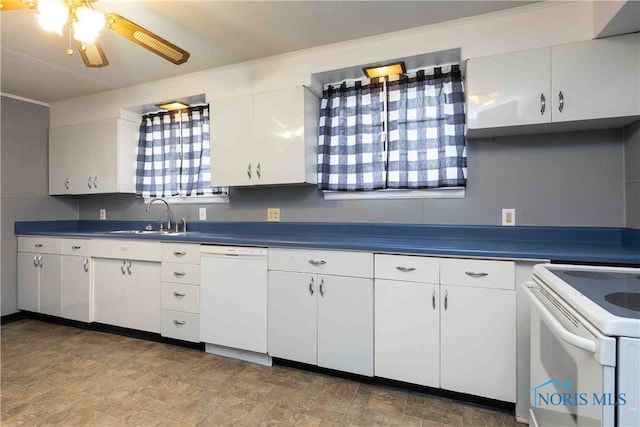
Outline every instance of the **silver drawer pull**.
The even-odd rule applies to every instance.
[[[173,295],[178,298],[178,297],[182,297],[186,296],[186,294],[181,292],[173,292]]]
[[[180,326],[186,324],[186,321],[180,320],[175,320],[173,321],[174,325],[176,325]]]
[[[314,266],[318,266],[326,264],[326,261],[322,260],[308,260],[309,263]]]
[[[465,274],[472,277],[477,278],[484,277],[488,275],[488,273],[484,272],[477,272],[469,271],[465,271]]]
[[[81,249],[81,246],[72,246],[72,250],[77,250]]]
[[[396,266],[396,269],[402,272],[412,272],[416,270],[416,268],[412,267]]]
[[[187,274],[184,272],[173,272],[173,275],[178,278],[181,278],[185,276]]]
[[[35,248],[41,248],[45,245],[42,244],[35,244]]]
[[[186,255],[186,252],[182,251],[175,251],[173,252],[174,256],[178,257],[182,257],[182,256]]]

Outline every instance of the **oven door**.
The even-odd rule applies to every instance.
[[[615,422],[615,380],[616,340],[603,335],[545,285],[529,282],[522,285],[531,303],[531,329],[530,344],[531,353],[530,380],[531,424],[538,426],[613,426]]]

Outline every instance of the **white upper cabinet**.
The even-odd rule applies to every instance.
[[[491,136],[556,131],[565,131],[623,126],[640,118],[640,34],[629,35],[480,58],[470,59],[467,64],[467,116],[468,136]]]
[[[309,183],[317,183],[317,132],[319,109],[319,100],[309,89],[300,86],[292,88],[269,91],[213,101],[210,103],[211,119],[211,140],[212,186],[242,186]]]
[[[103,121],[87,123],[50,129],[49,140],[49,195],[69,194],[122,193],[135,193],[135,166],[139,123],[118,119],[111,119]]]

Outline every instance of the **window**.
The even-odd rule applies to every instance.
[[[226,197],[229,190],[225,187],[211,187],[211,172],[210,151],[209,106],[196,106],[179,111],[152,113],[143,116],[141,124],[137,159],[136,194],[145,198],[162,197],[174,202],[197,197],[200,202],[204,198]]]
[[[465,116],[462,78],[458,64],[432,68],[408,74],[392,76],[388,78],[345,82],[336,87],[330,85],[325,89],[321,105],[319,132],[318,167],[319,188],[324,191],[353,192],[369,192],[379,190],[403,190],[415,196],[415,190],[451,189],[463,190],[466,185],[466,141],[464,135]],[[384,191],[388,195],[394,191]]]

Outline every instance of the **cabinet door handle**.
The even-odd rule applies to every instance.
[[[412,272],[416,270],[416,268],[412,267],[396,266],[396,269],[402,272]]]
[[[477,278],[484,277],[488,275],[488,273],[484,272],[477,272],[469,271],[465,271],[465,274],[471,277]]]
[[[258,178],[261,178],[261,166],[259,162],[256,167],[256,174]]]
[[[309,283],[309,291],[310,295],[313,295],[314,293],[314,281],[313,277],[312,277]]]
[[[180,272],[174,271],[173,274],[175,277],[180,278],[184,277],[187,274],[184,272]]]
[[[540,96],[540,105],[541,103],[540,114],[543,115],[544,115],[546,108],[546,99],[543,93]]]
[[[70,188],[70,180],[67,178],[66,177],[64,185],[67,190]]]
[[[38,265],[38,256],[36,256],[38,255],[34,256],[33,261],[34,267],[36,267],[37,269]]]
[[[558,106],[559,112],[562,112],[564,107],[564,96],[562,92],[563,91],[560,91],[558,96],[559,100],[559,108]]]
[[[122,262],[121,269],[122,274],[125,275],[126,261],[123,260]]]
[[[322,277],[319,287],[319,289],[321,297],[324,297],[325,293],[324,288],[324,280]]]
[[[250,180],[252,178],[251,165],[252,164],[249,164],[247,170],[247,174]]]
[[[43,244],[35,244],[35,248],[42,248],[43,246]]]
[[[432,306],[435,311],[436,305],[436,297],[435,293],[436,294],[435,290],[432,290]]]
[[[176,325],[180,326],[186,324],[186,321],[180,320],[175,320],[173,321],[174,325]]]
[[[93,184],[94,188],[98,189],[98,177],[96,176],[94,176],[93,180]]]
[[[72,246],[72,250],[77,250],[81,249],[81,246]]]
[[[92,179],[90,176],[87,181],[88,188],[91,189],[92,187]]]
[[[84,263],[84,267],[83,267],[85,272],[88,272],[89,270],[89,259],[86,259]]]
[[[173,252],[174,256],[178,257],[182,257],[182,256],[186,255],[186,252],[182,251],[175,251]]]
[[[130,261],[128,262],[127,271],[130,276],[132,274],[131,270],[132,266],[132,262]]]
[[[40,254],[38,257],[38,265],[41,269],[43,265],[42,259],[42,257]]]
[[[326,264],[326,261],[322,260],[308,260],[309,263],[314,266],[318,266]]]
[[[445,312],[448,308],[448,293],[449,292],[445,291],[444,302],[444,306]]]
[[[173,295],[177,298],[183,297],[187,295],[186,294],[181,292],[173,292]]]

